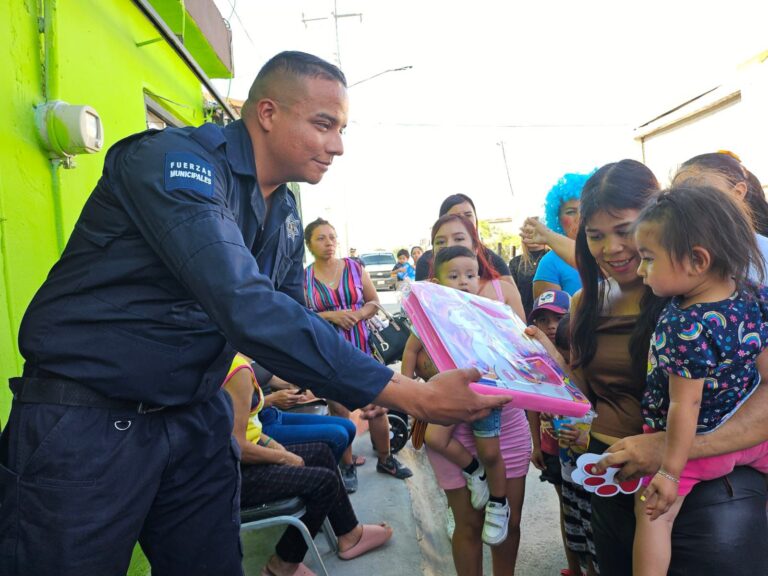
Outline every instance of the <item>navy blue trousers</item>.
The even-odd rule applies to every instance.
[[[230,434],[233,426],[231,404],[224,392],[207,403],[142,415],[125,411],[14,402],[8,423],[0,439],[0,573],[4,576],[125,576],[136,541],[140,543],[152,566],[152,576],[242,576],[242,554],[239,538],[239,451]]]

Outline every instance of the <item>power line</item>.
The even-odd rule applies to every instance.
[[[582,128],[601,129],[624,128],[631,128],[631,124],[538,124],[534,123],[528,124],[469,124],[451,123],[387,122],[374,122],[368,123],[364,121],[352,120],[350,124],[365,126],[404,127],[427,128],[465,128],[482,129],[486,128],[505,129],[578,129]]]
[[[503,140],[497,143],[501,148],[505,169],[506,174],[511,195],[514,197],[515,196],[514,191],[512,185],[507,159],[505,152],[504,144]]]
[[[240,17],[240,16],[236,9],[237,0],[226,0],[232,9],[229,16],[226,20],[231,29],[231,24],[230,24],[232,16],[234,15],[239,23],[245,35],[252,46],[256,47],[254,42],[248,33],[247,28]]]
[[[363,13],[353,13],[339,14],[337,10],[337,0],[334,0],[334,9],[330,16],[331,17],[316,17],[310,18],[306,17],[302,11],[302,21],[307,29],[307,23],[333,19],[334,21],[334,28],[336,48],[336,55],[337,63],[340,68],[342,67],[341,61],[340,40],[338,25],[338,20],[342,18],[355,17],[359,17],[361,23],[362,20]]]
[[[355,82],[348,85],[348,89],[349,88],[367,81],[387,73],[393,72],[397,72],[412,69],[414,66],[408,65],[401,67],[390,69],[385,70]]]

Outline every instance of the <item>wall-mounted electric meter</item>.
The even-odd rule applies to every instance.
[[[65,102],[56,100],[41,105],[36,108],[37,126],[44,145],[54,157],[68,157],[84,153],[95,153],[100,151],[103,145],[104,139],[102,122],[96,110],[86,105],[71,105]]]

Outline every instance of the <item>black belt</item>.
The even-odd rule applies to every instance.
[[[69,380],[52,378],[16,377],[9,380],[11,389],[15,400],[23,403],[35,403],[87,407],[106,409],[123,410],[144,414],[163,410],[168,407],[132,401],[109,398],[98,392],[77,382]]]

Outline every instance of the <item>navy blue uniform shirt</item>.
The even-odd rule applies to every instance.
[[[393,373],[340,338],[332,326],[303,307],[302,228],[294,197],[285,185],[274,191],[269,213],[257,182],[252,145],[245,126],[239,120],[222,129],[209,123],[198,128],[174,128],[140,133],[118,142],[107,152],[102,177],[86,203],[63,254],[32,301],[22,321],[19,339],[27,375],[53,375],[75,380],[111,397],[163,405],[176,405],[207,400],[219,389],[234,354],[232,346],[287,380],[299,382],[352,408],[367,404],[379,394]]]

